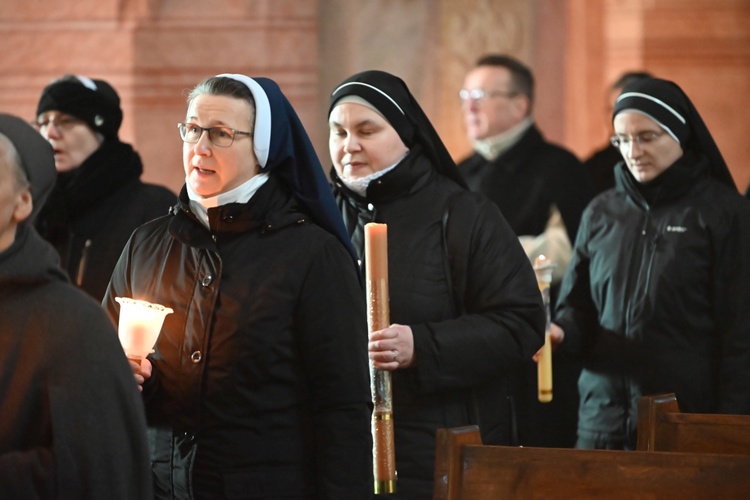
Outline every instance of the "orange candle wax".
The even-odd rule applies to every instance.
[[[391,378],[390,372],[377,369],[371,366],[371,389],[374,407],[372,429],[374,447],[373,454],[374,490],[375,494],[387,494],[396,492],[396,476],[392,405]],[[381,330],[390,326],[389,309],[388,254],[387,224],[369,223],[364,226],[366,282],[368,317],[368,332]]]

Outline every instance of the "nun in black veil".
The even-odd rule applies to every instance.
[[[376,367],[393,372],[393,402],[398,498],[423,499],[432,497],[435,437],[437,428],[479,424],[485,444],[509,444],[512,440],[512,420],[507,394],[507,378],[521,362],[530,358],[543,343],[545,317],[534,273],[517,239],[495,205],[481,195],[466,190],[455,165],[433,127],[401,78],[381,71],[367,71],[348,78],[333,91],[330,101],[329,122],[334,193],[359,260],[364,261],[363,226],[370,221],[388,225],[388,246],[391,326],[370,335],[369,354]]]
[[[619,148],[624,160],[616,168],[616,188],[595,198],[584,212],[572,259],[561,287],[552,340],[583,356],[583,370],[579,379],[580,402],[577,446],[583,448],[633,449],[636,445],[638,398],[643,395],[674,391],[682,412],[750,414],[750,276],[750,203],[739,194],[725,162],[708,129],[690,99],[674,82],[649,77],[625,87],[615,103],[613,144]]]

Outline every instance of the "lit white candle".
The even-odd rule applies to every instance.
[[[174,311],[171,308],[141,300],[119,297],[114,298],[120,305],[118,332],[119,339],[128,359],[139,362],[152,352],[166,316]]]

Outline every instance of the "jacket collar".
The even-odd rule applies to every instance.
[[[483,162],[495,164],[510,174],[514,174],[524,168],[530,168],[526,158],[545,141],[537,126],[532,124],[525,131],[514,145],[508,148],[494,160],[489,162],[482,157],[479,153],[475,153]]]
[[[0,253],[0,288],[8,286],[33,284],[54,281],[68,281],[66,276],[58,264],[59,258],[53,247],[41,238],[33,227],[29,225],[20,225],[14,243],[4,251]]]
[[[476,152],[483,156],[487,161],[491,161],[495,159],[512,147],[518,142],[527,130],[534,123],[531,117],[527,116],[526,118],[505,132],[486,139],[474,141],[473,146]]]
[[[119,189],[124,185],[140,178],[143,170],[142,163],[139,155],[130,145],[117,141],[104,141],[101,146],[88,157],[77,169],[58,175],[55,191],[59,192],[70,215],[73,216],[88,209],[91,205],[108,196]]]
[[[417,154],[413,148],[398,167],[372,182],[367,191],[367,196],[363,197],[346,187],[340,180],[334,170],[331,174],[334,185],[334,192],[347,230],[350,237],[358,259],[362,260],[364,256],[364,223],[383,221],[379,212],[380,205],[407,196],[420,190],[436,175],[440,175],[431,165],[429,159],[425,156]]]
[[[331,178],[337,192],[356,203],[362,205],[371,202],[379,202],[391,200],[419,190],[425,185],[430,175],[434,171],[428,158],[422,154],[421,145],[415,145],[397,167],[384,175],[372,181],[368,187],[366,196],[363,197],[351,190],[343,184],[334,169],[331,169]]]
[[[656,179],[658,186],[652,191],[649,202],[643,194],[643,188],[629,171],[624,161],[617,164],[615,171],[616,189],[624,193],[638,205],[645,209],[662,206],[682,197],[701,179],[709,176],[709,161],[705,158],[696,158],[694,153],[688,151],[667,169]]]
[[[277,231],[289,226],[307,221],[310,217],[304,213],[303,208],[293,195],[287,186],[272,173],[268,180],[247,203],[232,203],[208,209],[209,229],[204,226],[190,210],[187,191],[184,185],[180,193],[178,203],[172,213],[175,217],[169,229],[172,236],[188,245],[201,248],[215,248],[215,242],[232,238],[243,233],[258,231],[262,233]]]

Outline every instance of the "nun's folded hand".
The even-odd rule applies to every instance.
[[[550,329],[549,334],[551,347],[553,352],[557,350],[557,349],[564,340],[565,336],[565,333],[563,329],[554,323],[550,323]],[[532,359],[536,362],[538,362],[542,349],[541,347],[534,355]]]
[[[409,326],[393,324],[387,328],[372,332],[369,336],[369,342],[368,347],[369,353],[369,357],[373,362],[374,367],[382,370],[393,371],[400,368],[406,368],[414,364],[415,360],[413,334]]]

